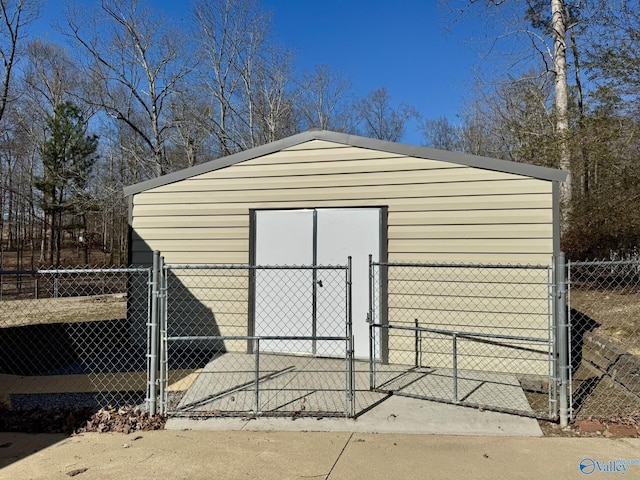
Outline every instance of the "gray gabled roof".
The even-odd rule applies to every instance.
[[[379,140],[326,130],[310,130],[271,143],[204,163],[123,188],[125,196],[133,195],[154,188],[183,180],[194,176],[224,168],[245,161],[253,159],[313,140],[322,140],[334,143],[426,159],[435,160],[490,170],[527,176],[550,181],[564,181],[567,175],[564,171],[539,166],[459,153]]]

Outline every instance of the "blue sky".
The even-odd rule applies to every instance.
[[[464,102],[473,79],[473,69],[483,62],[481,55],[487,48],[486,43],[482,43],[483,33],[473,16],[467,15],[466,20],[448,30],[452,20],[451,12],[440,6],[437,0],[327,0],[316,1],[296,0],[261,0],[264,7],[272,12],[272,26],[275,39],[295,51],[296,57],[295,65],[299,71],[309,70],[318,64],[325,64],[349,77],[355,94],[361,96],[378,87],[386,87],[393,103],[405,103],[413,105],[425,118],[436,118],[444,115],[454,121]],[[43,16],[31,29],[31,34],[39,35],[54,41],[62,41],[51,25],[56,21],[63,23],[63,1],[49,0],[46,4]],[[154,4],[179,20],[188,18],[188,3],[174,0],[153,0]],[[413,123],[407,130],[403,139],[405,143],[420,144],[424,141]],[[459,4],[462,0],[456,0],[448,3]]]
[[[446,32],[448,11],[438,7],[435,0],[400,0],[396,2],[389,0],[327,0],[312,2],[289,0],[265,0],[265,5],[272,10],[275,36],[296,50],[299,69],[311,69],[316,64],[326,64],[350,77],[357,94],[362,95],[378,87],[386,87],[393,102],[412,104],[424,117],[435,118],[443,115],[453,119],[461,107],[473,76],[473,69],[480,61],[476,46],[471,40],[476,33],[468,22],[458,31]],[[407,131],[403,140],[408,143],[420,143],[424,141],[412,125]]]

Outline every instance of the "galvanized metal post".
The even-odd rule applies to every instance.
[[[555,311],[556,315],[555,328],[557,336],[558,368],[560,376],[560,389],[559,408],[560,426],[565,428],[568,424],[568,396],[569,360],[568,329],[566,299],[566,281],[565,277],[566,271],[565,255],[561,252],[556,258],[555,272],[556,280],[556,306]]]
[[[556,313],[557,306],[556,295],[555,262],[555,258],[553,258],[551,264],[547,270],[548,310],[547,314],[548,318],[547,322],[548,326],[547,340],[548,356],[548,385],[549,419],[555,419],[559,418],[558,409],[558,380],[559,378],[557,356],[557,337],[555,325]]]
[[[159,392],[160,404],[159,413],[163,414],[167,414],[168,393],[167,389],[168,381],[168,355],[167,332],[167,273],[164,266],[164,257],[160,257],[158,267],[159,279],[158,294],[159,298],[158,305],[158,319],[159,359]]]
[[[415,356],[415,362],[414,360],[415,367],[419,367],[420,365],[420,357],[419,353],[420,347],[420,341],[419,322],[417,318],[416,318],[414,324],[415,322],[414,340],[415,346],[414,344]]]
[[[347,345],[347,390],[346,394],[347,400],[347,417],[353,417],[355,414],[355,409],[354,398],[355,394],[354,375],[354,346],[352,318],[352,258],[350,255],[347,260],[346,285],[347,320],[346,323]]]
[[[458,404],[458,370],[457,347],[457,333],[453,331],[452,340],[453,344],[452,349],[453,371],[453,401]]]
[[[147,347],[148,355],[148,369],[147,376],[148,380],[147,397],[147,404],[150,415],[155,415],[157,412],[157,383],[158,361],[158,293],[160,252],[154,250],[153,255],[151,285],[151,312],[148,327],[151,330],[148,336],[149,344]]]
[[[373,325],[374,321],[373,303],[374,281],[374,273],[373,258],[372,254],[369,254],[369,307],[367,320],[369,324],[369,369],[370,389],[375,388],[375,360],[374,355],[375,349],[374,345],[375,339],[375,334]]]
[[[254,381],[254,413],[256,416],[259,412],[259,405],[260,407],[259,398],[259,389],[260,367],[260,338],[254,338],[254,347],[253,345],[255,362]]]

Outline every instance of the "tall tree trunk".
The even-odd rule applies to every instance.
[[[581,77],[580,56],[576,39],[575,27],[571,27],[569,32],[571,49],[573,58],[574,70],[574,75],[576,86],[576,94],[577,98],[579,119],[578,120],[578,127],[580,131],[579,139],[585,139],[585,124],[584,101],[583,91]],[[580,141],[580,154],[583,167],[582,178],[582,193],[588,196],[590,185],[590,175],[589,154],[586,142]],[[570,7],[566,6],[566,17],[567,21],[571,22],[572,17]]]
[[[567,173],[567,179],[561,187],[561,201],[564,208],[564,219],[570,211],[570,204],[572,196],[572,178],[570,160],[568,113],[568,98],[566,52],[566,19],[564,15],[564,0],[551,0],[552,18],[552,26],[554,49],[555,89],[556,131],[558,140],[559,158],[559,167]],[[566,221],[563,222],[566,228]]]

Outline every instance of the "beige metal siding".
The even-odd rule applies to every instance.
[[[388,207],[388,259],[393,262],[460,262],[549,264],[553,251],[553,223],[552,182],[507,173],[314,140],[284,150],[138,193],[133,198],[132,223],[132,259],[134,264],[149,263],[152,250],[160,250],[169,264],[225,264],[249,262],[249,209],[268,209],[379,206]],[[215,313],[222,334],[235,334],[246,329],[246,318],[235,312],[226,319],[223,313]],[[531,304],[526,321],[533,329],[546,328],[547,318],[538,315],[547,297]],[[468,321],[510,323],[511,317],[485,319],[480,311],[477,318]],[[212,311],[220,310],[212,299],[208,304]],[[241,294],[239,301],[247,307],[248,303]],[[391,290],[390,305],[394,302]]]
[[[464,334],[484,334],[531,338],[544,341],[549,338],[550,304],[549,288],[550,270],[546,268],[525,268],[517,266],[506,268],[456,267],[397,265],[388,268],[388,323],[397,326],[444,330],[458,333],[458,367],[464,369],[477,369],[543,375],[548,374],[548,347],[545,343],[499,338],[470,338]],[[444,368],[453,368],[453,336],[424,332],[417,335],[411,330],[389,329],[388,358],[391,363],[410,363],[420,361],[420,365]]]
[[[136,194],[133,200],[133,262],[140,263],[148,260],[149,250],[160,249],[169,263],[248,263],[249,208],[288,208],[385,206],[389,208],[389,260],[394,261],[449,261],[547,263],[552,255],[552,209],[551,182],[515,175],[336,144],[315,140],[296,147]]]

